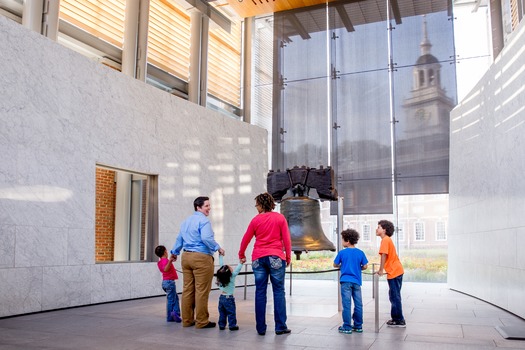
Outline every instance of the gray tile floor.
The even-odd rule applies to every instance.
[[[242,287],[236,290],[237,313],[240,330],[235,332],[229,330],[184,328],[180,324],[164,322],[165,297],[159,297],[103,304],[0,319],[0,349],[153,349],[158,348],[197,349],[217,349],[221,348],[244,349],[361,349],[380,350],[384,349],[431,350],[480,350],[500,348],[511,349],[525,349],[525,341],[505,339],[495,328],[509,326],[525,328],[525,321],[513,315],[477,299],[449,290],[446,284],[404,283],[402,292],[407,328],[389,328],[384,324],[389,318],[388,285],[382,280],[379,285],[379,331],[375,333],[375,301],[372,297],[372,282],[364,282],[363,288],[364,312],[364,333],[347,335],[336,332],[342,318],[337,305],[337,282],[322,280],[293,280],[292,296],[287,283],[288,326],[293,332],[288,335],[276,335],[272,332],[273,326],[271,291],[269,286],[268,317],[268,331],[265,337],[256,334],[253,310],[254,287],[248,287],[246,301]],[[212,291],[210,298],[210,319],[216,322],[218,291]]]

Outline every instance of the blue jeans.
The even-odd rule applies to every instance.
[[[340,282],[341,296],[343,309],[342,313],[343,323],[343,329],[352,329],[351,320],[352,319],[354,328],[362,328],[363,320],[363,310],[362,299],[361,286],[358,284],[350,282]],[[351,314],[352,298],[354,302],[354,311],[352,315]]]
[[[251,263],[254,276],[256,288],[255,293],[255,306],[256,326],[257,332],[262,333],[266,332],[266,315],[267,293],[268,279],[269,277],[272,285],[274,306],[274,311],[275,331],[281,331],[287,329],[286,320],[287,320],[285,294],[285,276],[286,262],[277,256],[268,256],[257,259]]]
[[[389,299],[391,303],[391,316],[392,320],[397,321],[404,321],[404,318],[402,310],[401,293],[403,275],[401,275],[391,279],[387,279],[389,287]]]
[[[167,305],[166,309],[167,313],[167,321],[172,321],[171,312],[176,312],[179,316],[180,314],[179,299],[176,290],[176,286],[174,280],[163,280],[162,285],[162,289],[166,292],[167,298]]]
[[[219,315],[218,324],[220,328],[225,328],[228,322],[229,328],[237,326],[236,312],[236,308],[235,299],[233,295],[225,295],[221,294],[219,298],[219,302],[218,307]]]

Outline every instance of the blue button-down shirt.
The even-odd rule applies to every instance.
[[[187,218],[181,225],[179,234],[173,247],[171,253],[175,255],[180,255],[181,250],[204,253],[212,256],[221,246],[214,240],[214,233],[211,226],[211,223],[206,215],[196,210],[193,215]]]

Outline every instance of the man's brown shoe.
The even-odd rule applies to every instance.
[[[215,322],[207,322],[209,323],[204,326],[200,328],[213,328],[217,325],[216,324]]]

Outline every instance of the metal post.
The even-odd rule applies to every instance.
[[[147,52],[148,42],[149,22],[149,18],[150,0],[140,0],[139,19],[139,23],[137,37],[137,53],[136,70],[136,74],[135,78],[141,81],[145,82],[147,77]]]
[[[339,252],[341,245],[341,239],[340,234],[343,230],[344,214],[344,210],[343,206],[344,202],[344,198],[342,197],[338,197],[338,205],[337,226],[337,252]],[[338,288],[338,311],[342,311],[342,305],[341,290],[342,289]],[[341,280],[340,279],[340,269],[337,274],[337,281]]]
[[[125,8],[124,38],[124,43],[122,53],[122,72],[125,74],[134,78],[136,77],[137,42],[137,35],[139,23],[140,2],[135,0],[127,0]]]
[[[247,298],[247,275],[248,277],[247,272],[247,267],[248,267],[246,263],[245,268],[245,272],[246,274],[244,276],[244,300],[248,299]]]
[[[293,275],[292,271],[293,273],[292,268],[292,262],[290,262],[290,292],[289,292],[291,297],[292,293],[292,276]]]
[[[373,282],[374,280],[373,287],[373,292],[376,297],[375,298],[375,332],[379,334],[379,302],[378,287],[379,275],[375,274],[373,274]]]
[[[40,33],[42,32],[42,23],[43,7],[44,5],[43,0],[25,0],[23,3],[22,21],[22,25],[31,30]]]
[[[243,121],[251,125],[251,112],[252,90],[252,57],[253,39],[255,27],[255,21],[254,17],[249,17],[244,19],[244,38],[243,45],[244,47],[242,61],[243,62],[242,69],[242,77],[243,81],[242,92],[242,99]]]
[[[205,107],[207,106],[208,77],[208,66],[209,28],[209,24],[210,18],[207,16],[201,16],[201,37],[200,44],[201,42],[200,55],[200,65],[199,84],[200,88],[199,99],[199,105]]]
[[[373,286],[372,291],[372,297],[374,300],[375,296],[375,278],[372,279]],[[377,264],[373,263],[372,264],[372,275],[374,278],[375,272],[375,265]]]
[[[188,84],[188,101],[198,104],[200,100],[200,83],[201,75],[200,68],[201,50],[202,24],[202,13],[195,8],[190,11],[190,74]]]
[[[59,17],[60,5],[60,0],[46,0],[44,4],[42,20],[42,34],[52,40],[57,42],[58,34]]]

